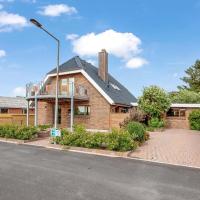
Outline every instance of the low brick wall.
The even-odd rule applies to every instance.
[[[130,113],[111,113],[110,116],[110,127],[113,128],[119,128],[120,127],[119,124],[124,121],[124,119],[130,115]]]
[[[26,125],[26,114],[0,114],[0,125],[7,124],[23,125]],[[30,114],[29,117],[29,123],[30,125],[34,125],[34,115]]]

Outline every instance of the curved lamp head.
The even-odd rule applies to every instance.
[[[42,26],[42,24],[40,24],[37,20],[33,19],[30,19],[31,24],[32,23],[39,28],[43,27]]]

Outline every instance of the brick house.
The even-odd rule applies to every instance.
[[[99,66],[98,68],[76,56],[59,66],[59,97],[58,120],[59,127],[68,128],[74,124],[80,123],[85,125],[87,129],[107,131],[114,127],[118,127],[120,122],[129,115],[129,111],[132,107],[132,103],[137,101],[135,97],[120,83],[108,73],[108,53],[103,49],[99,54]],[[56,69],[54,69],[46,74],[45,80],[38,84],[27,84],[27,93],[26,98],[28,102],[35,102],[35,125],[40,124],[49,124],[53,125],[54,121],[54,112],[56,83]]]
[[[26,114],[27,108],[27,102],[25,98],[23,97],[8,97],[0,96],[0,114]],[[29,108],[31,114],[34,114],[34,108]]]
[[[200,104],[178,103],[172,103],[169,110],[164,115],[164,120],[167,128],[187,129],[190,129],[189,120],[188,118],[190,113],[194,110],[196,109],[200,109]],[[138,103],[132,103],[133,108],[134,107],[138,107]]]
[[[0,124],[12,124],[25,125],[26,123],[27,104],[27,102],[25,98],[23,97],[2,97],[1,95],[0,100]],[[34,120],[34,108],[32,107],[29,108],[30,120],[30,124],[33,125]]]

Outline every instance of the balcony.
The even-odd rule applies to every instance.
[[[56,85],[51,83],[52,84],[43,84],[42,82],[40,83],[30,83],[26,85],[26,98],[29,100],[36,99],[34,98],[41,99],[54,99],[56,94]],[[87,100],[89,99],[88,95],[88,91],[86,87],[82,85],[74,84],[73,82],[69,82],[64,84],[59,84],[59,91],[58,98],[61,99],[71,99],[72,97],[76,100]]]

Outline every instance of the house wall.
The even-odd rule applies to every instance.
[[[53,124],[53,104],[49,102],[42,101],[38,101],[38,124],[40,125],[45,124],[49,124],[49,125]]]
[[[89,97],[89,101],[82,101],[76,102],[75,100],[75,105],[86,105],[90,106],[90,115],[88,116],[74,116],[74,124],[79,123],[83,123],[86,127],[88,129],[92,129],[109,130],[110,128],[110,105],[100,93],[94,87],[81,73],[76,73],[78,74],[60,76],[60,80],[62,78],[69,78],[74,77],[75,79],[75,85],[79,84],[83,86],[87,89],[87,93]],[[52,117],[53,109],[52,104],[48,103],[49,102],[43,100],[42,102],[38,100],[38,123],[41,124],[53,124],[53,120],[52,122],[53,116]],[[70,119],[69,108],[70,110],[70,102],[64,102],[66,103],[61,103],[61,110],[62,116],[61,127],[69,127]],[[55,84],[55,78],[52,79],[52,84]]]

